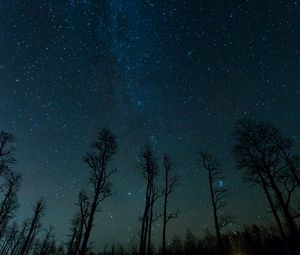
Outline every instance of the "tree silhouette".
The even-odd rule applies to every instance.
[[[25,236],[25,239],[19,252],[18,255],[24,255],[28,254],[39,231],[41,227],[41,219],[44,214],[46,208],[45,206],[45,202],[42,198],[38,200],[34,208],[34,214],[29,224],[29,228]]]
[[[14,154],[15,149],[13,145],[14,140],[13,135],[5,131],[1,131],[0,134],[0,177],[2,177],[0,181],[0,241],[3,237],[8,227],[10,221],[14,216],[14,214],[18,206],[17,193],[20,187],[21,181],[21,176],[17,174],[12,171],[11,166],[15,161]]]
[[[87,195],[84,190],[79,193],[78,200],[76,204],[78,208],[78,213],[77,211],[75,215],[71,222],[72,226],[71,229],[72,233],[71,238],[68,244],[68,250],[67,254],[70,255],[74,255],[78,254],[81,242],[83,237],[84,229],[87,223],[87,220],[89,212],[89,200]]]
[[[162,216],[159,214],[154,214],[154,206],[156,201],[160,198],[161,194],[160,190],[158,188],[155,184],[153,184],[152,193],[150,200],[150,204],[148,228],[148,232],[147,247],[147,254],[152,254],[153,246],[151,240],[152,242],[152,228],[153,224]]]
[[[292,151],[293,147],[293,141],[289,139],[283,139],[280,134],[278,129],[273,128],[278,132],[278,135],[275,140],[276,145],[280,151],[281,156],[286,163],[287,165],[285,171],[286,169],[286,174],[285,178],[290,177],[288,178],[293,178],[293,180],[298,187],[299,189],[300,187],[300,156],[296,154]]]
[[[82,255],[86,254],[88,242],[93,225],[95,214],[100,203],[104,201],[107,198],[111,196],[111,185],[109,182],[109,177],[116,171],[110,171],[108,168],[108,164],[111,160],[117,149],[117,143],[115,137],[110,130],[104,129],[99,132],[98,137],[96,141],[92,143],[92,148],[96,151],[92,153],[87,153],[83,160],[88,166],[91,172],[90,183],[92,186],[92,195],[90,203],[89,213],[87,217],[87,222],[84,235],[79,254]]]
[[[164,201],[163,216],[163,231],[162,250],[162,254],[164,255],[167,253],[166,246],[166,241],[167,223],[172,219],[177,218],[178,214],[179,213],[173,213],[168,210],[168,202],[169,196],[173,193],[175,188],[179,185],[179,177],[173,174],[172,176],[172,172],[174,168],[173,164],[170,158],[166,153],[164,156],[163,162],[164,168],[164,184],[165,184],[163,192]]]
[[[278,220],[276,214],[278,215],[275,206],[278,207],[278,211],[282,216],[286,226],[290,250],[291,254],[296,254],[299,252],[299,239],[297,226],[295,219],[298,215],[294,213],[294,208],[292,208],[292,196],[297,186],[297,181],[292,174],[294,169],[291,169],[291,164],[286,157],[293,161],[292,165],[294,166],[295,160],[290,153],[287,153],[291,148],[291,144],[283,139],[278,129],[266,123],[257,123],[251,120],[243,120],[236,123],[235,134],[236,144],[234,147],[234,151],[239,169],[244,170],[243,179],[247,182],[258,185],[263,188],[271,207],[273,214],[276,219],[279,229],[281,224]],[[272,198],[270,194],[275,194]],[[272,199],[276,200],[271,203]],[[287,152],[284,154],[283,151]]]
[[[177,213],[172,213],[169,209],[169,198],[179,184],[172,161],[166,153],[163,158],[163,170],[162,189],[158,185],[159,168],[153,149],[149,144],[143,147],[139,156],[139,167],[146,181],[145,205],[141,220],[141,230],[139,238],[139,248],[134,241],[129,243],[129,252],[120,244],[106,245],[101,253],[97,253],[90,247],[89,238],[94,225],[94,220],[102,202],[111,195],[110,176],[116,172],[108,167],[117,149],[116,137],[108,130],[104,129],[99,133],[96,141],[92,143],[92,152],[86,154],[83,160],[89,168],[90,172],[89,186],[86,190],[79,193],[74,216],[71,221],[71,233],[67,243],[57,243],[52,227],[47,230],[42,230],[41,219],[45,212],[45,203],[43,199],[38,200],[34,208],[33,216],[25,221],[20,227],[13,221],[18,205],[17,197],[21,182],[21,176],[13,172],[12,165],[15,161],[14,155],[13,136],[6,132],[0,132],[0,255],[94,255],[98,254],[113,255],[137,254],[144,255],[158,254],[179,255],[192,255],[201,254],[205,255],[226,254],[299,255],[299,238],[298,219],[300,213],[297,207],[299,187],[300,156],[294,152],[293,141],[282,137],[278,129],[269,124],[247,120],[237,122],[235,133],[236,144],[233,149],[238,167],[243,172],[243,181],[259,187],[264,192],[273,216],[276,222],[276,228],[272,225],[248,225],[243,229],[221,233],[223,227],[230,222],[230,218],[225,216],[223,209],[227,204],[228,192],[223,183],[224,176],[219,163],[216,158],[207,152],[200,152],[201,165],[207,173],[215,227],[215,235],[207,233],[203,238],[199,239],[188,229],[182,242],[178,235],[171,240],[170,245],[166,246],[167,225],[170,220],[177,217]],[[162,251],[157,253],[152,242],[153,236],[153,224],[162,216]],[[158,200],[163,207],[162,215],[156,213]]]
[[[12,144],[14,140],[13,135],[7,132],[3,131],[1,131],[0,134],[0,176],[1,176],[10,170],[10,166],[15,162],[14,154],[14,148],[12,145]]]
[[[33,255],[50,255],[54,253],[55,251],[55,236],[53,232],[53,228],[51,225],[48,230],[46,232],[45,236],[40,242],[36,242],[36,248],[34,252],[33,251]]]
[[[229,196],[228,189],[224,187],[223,182],[224,175],[222,173],[220,169],[220,165],[218,161],[211,155],[207,152],[201,152],[200,155],[203,168],[207,171],[208,177],[210,196],[213,209],[213,215],[214,219],[215,229],[218,245],[218,253],[223,255],[223,248],[221,234],[220,230],[224,227],[229,223],[229,217],[227,216],[221,215],[222,211],[227,204],[228,194]]]
[[[261,186],[266,196],[267,200],[269,203],[270,208],[273,215],[277,224],[278,229],[283,240],[286,240],[286,234],[282,223],[280,217],[279,212],[280,214],[279,209],[275,202],[273,200],[272,195],[270,192],[268,185],[266,181],[261,174],[262,173],[258,173],[259,179],[256,180],[257,185]]]
[[[157,188],[155,185],[155,178],[158,174],[158,167],[151,145],[147,144],[142,150],[139,161],[139,167],[143,172],[145,180],[146,178],[147,184],[146,190],[145,205],[143,215],[141,219],[141,225],[140,240],[139,255],[146,255],[146,248],[148,251],[148,255],[151,251],[151,233],[152,223],[154,222],[153,215],[153,206],[159,195]],[[148,250],[147,247],[147,239],[148,241]]]
[[[11,227],[10,227],[6,233],[5,240],[4,240],[0,250],[0,255],[2,255],[9,254],[17,238],[18,230],[18,226],[16,222],[14,222]]]
[[[10,172],[5,175],[5,182],[2,186],[1,188],[3,192],[2,197],[3,197],[0,206],[0,239],[5,232],[10,219],[14,218],[14,213],[17,208],[19,205],[17,199],[17,193],[20,187],[21,181],[21,176],[16,174],[12,172]]]
[[[25,220],[20,231],[17,232],[17,236],[15,240],[11,250],[11,254],[19,254],[20,251],[22,247],[22,245],[25,239],[25,235],[28,225],[29,227],[30,220],[28,219],[26,220]]]

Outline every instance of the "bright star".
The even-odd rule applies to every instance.
[[[221,180],[219,180],[218,186],[221,187],[225,186],[224,185],[224,182]]]

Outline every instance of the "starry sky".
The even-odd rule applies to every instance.
[[[201,236],[207,228],[213,231],[207,180],[204,172],[199,168],[198,153],[200,149],[205,149],[216,155],[222,164],[226,177],[223,182],[232,192],[229,209],[239,224],[263,222],[269,218],[266,202],[258,190],[242,183],[231,154],[233,126],[236,120],[245,117],[268,121],[281,128],[283,132],[299,142],[300,104],[300,1],[262,0],[229,1],[219,0],[100,0],[21,0],[7,1],[1,0],[0,5],[0,128],[15,134],[17,148],[15,169],[24,176],[19,198],[21,206],[17,213],[20,220],[29,216],[34,202],[41,194],[47,201],[47,213],[44,219],[44,225],[54,224],[58,239],[65,240],[69,232],[69,221],[75,210],[74,204],[79,190],[87,185],[89,171],[81,160],[99,130],[105,127],[111,128],[118,138],[119,150],[113,163],[120,171],[112,178],[114,196],[103,203],[103,211],[97,215],[92,238],[95,247],[100,248],[106,244],[117,243],[125,244],[136,236],[139,230],[138,218],[143,210],[145,183],[137,164],[139,152],[142,145],[149,141],[154,147],[157,157],[161,165],[163,151],[173,156],[182,185],[170,199],[170,207],[180,211],[179,219],[170,223],[169,236],[175,233],[183,234],[188,226],[197,236]],[[160,240],[161,227],[158,221],[154,231],[154,241]]]

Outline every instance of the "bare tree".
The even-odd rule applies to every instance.
[[[55,236],[53,232],[53,228],[51,225],[48,230],[46,232],[45,236],[37,246],[36,252],[33,254],[38,255],[50,255],[54,253],[55,249]]]
[[[1,131],[0,134],[0,176],[1,176],[10,170],[10,166],[15,162],[14,153],[14,148],[12,144],[14,140],[13,137],[13,135],[4,131]]]
[[[220,163],[212,155],[207,152],[200,152],[201,160],[202,165],[207,172],[208,176],[209,188],[211,201],[213,209],[213,214],[216,234],[218,245],[218,250],[219,254],[223,254],[223,248],[221,234],[221,229],[226,226],[229,222],[229,217],[221,214],[223,209],[227,206],[227,201],[229,193],[227,188],[225,188],[223,182],[224,176],[220,169]]]
[[[84,190],[79,193],[78,200],[76,204],[78,208],[78,213],[77,211],[71,223],[72,225],[71,229],[72,233],[71,238],[68,244],[68,255],[74,255],[78,254],[79,250],[82,241],[85,225],[86,227],[89,210],[89,200],[87,195]]]
[[[270,208],[276,222],[278,229],[279,232],[282,239],[286,241],[286,234],[282,223],[280,217],[278,209],[278,207],[276,204],[276,200],[275,203],[273,197],[272,199],[272,195],[270,192],[268,185],[266,181],[260,173],[258,173],[258,179],[255,180],[255,183],[260,186],[263,190],[269,203]],[[253,182],[253,180],[250,180],[250,182]]]
[[[92,186],[92,196],[90,204],[89,214],[87,220],[85,231],[79,254],[81,255],[85,254],[87,250],[88,242],[93,225],[94,219],[95,214],[100,203],[104,201],[107,198],[111,196],[111,185],[109,182],[109,178],[116,170],[110,171],[108,168],[108,164],[111,160],[117,149],[117,143],[115,137],[110,130],[104,129],[99,132],[98,139],[91,146],[95,149],[95,153],[89,153],[85,156],[83,160],[89,167],[91,171],[91,175],[90,182]]]
[[[280,134],[278,129],[276,129],[273,127],[278,133],[276,138],[274,142],[275,142],[277,146],[281,153],[280,153],[282,158],[286,163],[286,172],[285,174],[291,178],[293,178],[293,180],[300,189],[300,156],[296,154],[292,151],[293,147],[293,141],[289,139],[283,139]]]
[[[16,174],[12,172],[10,172],[5,175],[5,181],[1,188],[3,192],[2,196],[2,200],[0,204],[0,238],[1,238],[3,234],[4,234],[9,222],[13,217],[15,211],[19,205],[17,199],[17,193],[20,187],[21,181],[21,176]]]
[[[25,255],[29,252],[36,237],[41,227],[41,219],[44,214],[45,210],[45,202],[42,198],[38,200],[34,208],[34,214],[30,222],[29,228],[26,234],[25,239],[19,252],[18,255]]]
[[[11,165],[15,162],[14,153],[15,149],[13,145],[14,140],[13,135],[5,131],[1,131],[0,134],[0,177],[5,177],[0,180],[0,239],[3,237],[8,226],[9,222],[14,215],[14,213],[18,206],[17,193],[20,187],[21,180],[21,176],[14,173],[11,169]]]
[[[291,254],[298,254],[299,250],[298,244],[299,240],[298,231],[295,219],[299,215],[294,213],[294,209],[292,205],[292,197],[298,184],[293,173],[291,166],[296,166],[295,158],[289,152],[292,145],[283,139],[278,129],[266,123],[257,123],[251,120],[242,120],[237,123],[235,131],[235,137],[237,142],[234,148],[234,153],[236,157],[239,169],[244,170],[243,178],[245,182],[249,182],[258,185],[263,188],[281,233],[281,222],[276,215],[278,211],[282,216],[285,223],[288,235],[288,240]],[[274,205],[279,208],[277,210]],[[272,199],[274,201],[272,206]],[[289,162],[290,159],[293,163]]]
[[[156,202],[161,196],[161,192],[155,184],[153,184],[153,191],[150,200],[149,219],[148,223],[148,227],[147,248],[147,253],[148,255],[152,254],[153,247],[152,244],[152,231],[153,225],[162,215],[158,213],[154,213],[154,206]]]
[[[11,227],[10,226],[6,234],[5,239],[1,247],[0,254],[0,255],[4,255],[9,254],[13,246],[18,233],[18,228],[17,223],[13,223]]]
[[[151,145],[147,144],[142,150],[140,157],[139,164],[139,168],[143,171],[144,177],[147,181],[145,204],[143,215],[141,219],[142,224],[141,229],[140,236],[140,240],[139,255],[146,255],[147,243],[147,237],[148,239],[148,253],[151,252],[151,240],[151,231],[148,230],[152,228],[153,218],[153,207],[158,195],[157,189],[155,186],[155,178],[158,174],[158,167]]]
[[[175,188],[179,185],[179,179],[177,175],[172,174],[172,172],[174,168],[172,161],[169,156],[165,154],[163,159],[164,171],[164,186],[163,195],[164,199],[163,218],[163,230],[162,251],[162,255],[166,255],[167,251],[166,250],[166,241],[167,223],[172,219],[177,218],[178,214],[177,212],[173,213],[168,210],[168,202],[169,196],[173,193]]]
[[[22,247],[22,245],[25,239],[25,235],[28,225],[29,227],[30,221],[28,218],[27,220],[25,220],[20,231],[18,231],[17,236],[14,241],[14,243],[11,250],[11,254],[19,254],[20,251]]]

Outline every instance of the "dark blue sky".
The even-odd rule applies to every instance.
[[[237,119],[248,117],[268,121],[281,128],[283,132],[299,141],[300,103],[300,1],[220,1],[188,0],[144,1],[48,0],[0,1],[0,128],[14,133],[17,143],[17,162],[15,169],[24,175],[20,198],[21,206],[18,212],[20,218],[28,217],[33,203],[41,194],[46,197],[48,207],[44,225],[54,224],[59,238],[63,239],[68,233],[69,221],[74,211],[74,204],[78,191],[87,185],[88,170],[80,160],[99,130],[104,127],[110,128],[116,133],[120,145],[114,163],[120,170],[113,180],[115,195],[104,203],[102,212],[98,214],[93,240],[97,240],[96,247],[102,247],[105,243],[120,242],[126,244],[127,239],[135,235],[139,229],[138,217],[142,212],[145,183],[137,167],[137,159],[141,146],[149,141],[155,146],[157,157],[161,161],[163,152],[169,152],[176,163],[176,169],[182,177],[182,186],[173,197],[172,206],[180,210],[180,218],[170,224],[170,233],[183,233],[187,227],[200,236],[212,223],[206,178],[197,165],[197,154],[200,149],[206,149],[216,154],[222,163],[227,177],[225,181],[232,193],[230,210],[240,224],[265,221],[268,216],[266,203],[257,190],[242,183],[230,152],[232,145],[232,126]],[[157,226],[155,232],[159,236],[161,228]]]

